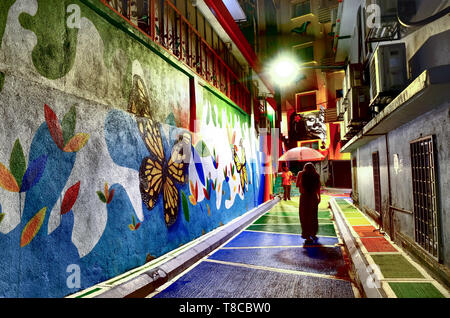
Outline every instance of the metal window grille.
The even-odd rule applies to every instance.
[[[434,137],[430,136],[410,142],[413,194],[415,230],[415,241],[435,258],[439,258],[439,223],[438,218],[437,195],[435,167],[435,156]]]
[[[379,154],[378,152],[374,152],[372,155],[373,175],[374,188],[375,204],[375,209],[381,216],[381,190],[380,175]]]

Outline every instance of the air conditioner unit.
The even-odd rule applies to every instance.
[[[356,63],[354,64],[349,64],[347,67],[346,73],[346,77],[348,77],[348,84],[350,88],[357,87],[361,87],[363,84],[363,65],[360,63]]]
[[[348,119],[349,125],[355,127],[359,127],[367,123],[369,119],[369,102],[370,96],[369,87],[365,86],[355,87],[351,89],[348,95],[349,104],[348,107]]]
[[[404,43],[398,43],[378,47],[372,57],[370,64],[371,99],[369,107],[376,111],[375,107],[380,110],[393,100],[398,93],[402,91],[407,84],[406,63],[406,49]]]

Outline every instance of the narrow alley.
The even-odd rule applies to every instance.
[[[160,287],[149,297],[162,298],[197,298],[337,298],[360,297],[356,285],[350,280],[348,261],[327,201],[336,193],[328,193],[322,196],[318,214],[319,222],[318,241],[306,246],[301,234],[298,206],[299,197],[292,197],[292,201],[281,201],[249,226],[218,249],[203,259],[174,281]]]

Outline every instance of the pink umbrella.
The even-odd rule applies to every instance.
[[[325,157],[318,151],[314,149],[307,147],[297,147],[289,150],[281,156],[278,160],[281,161],[319,161],[324,159]]]

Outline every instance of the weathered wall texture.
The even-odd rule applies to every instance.
[[[392,196],[392,206],[408,211],[414,212],[413,199],[410,142],[422,137],[434,135],[436,140],[437,168],[436,173],[438,177],[438,207],[439,207],[444,264],[450,267],[450,239],[449,235],[450,221],[449,215],[450,207],[450,202],[448,194],[450,176],[449,169],[449,142],[450,138],[449,125],[450,103],[446,103],[406,124],[388,133],[390,159],[390,176]],[[357,176],[359,204],[362,208],[375,209],[372,165],[372,152],[379,151],[380,157],[380,164],[382,207],[384,212],[388,211],[388,199],[387,168],[385,138],[381,137],[356,150],[352,155],[357,158],[358,169]],[[395,230],[409,237],[414,242],[414,220],[412,214],[394,211],[394,224]],[[393,159],[395,154],[398,159]]]
[[[197,115],[196,134],[189,133],[189,76],[111,24],[85,5],[85,1],[9,0],[0,2],[0,267],[0,297],[62,297],[115,276],[172,250],[233,219],[258,205],[261,177],[259,144],[249,117],[212,90],[196,84]],[[80,286],[68,286],[67,280],[72,263],[80,267]]]

